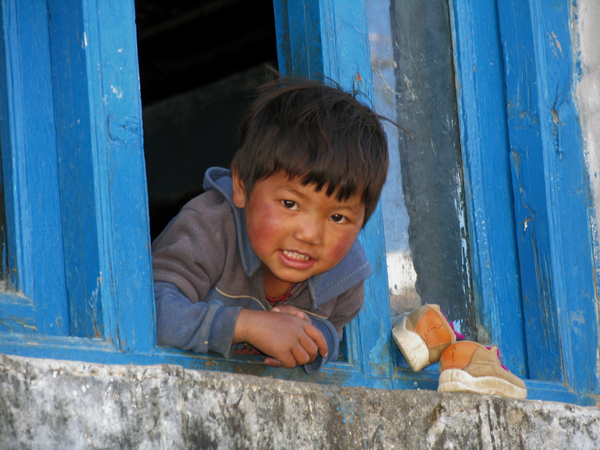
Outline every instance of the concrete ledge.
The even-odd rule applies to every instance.
[[[561,403],[507,400],[502,398],[461,394],[442,394],[430,391],[391,391],[327,386],[213,372],[186,370],[177,366],[116,366],[24,358],[0,355],[0,449],[78,449],[83,448],[134,449],[271,449],[395,449],[590,449],[600,448],[600,410]]]

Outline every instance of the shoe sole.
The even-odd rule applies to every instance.
[[[406,317],[402,317],[398,323],[394,328],[392,332],[394,340],[408,364],[414,372],[418,372],[427,366],[431,364],[428,347],[424,340],[415,332],[407,330],[406,325]]]
[[[527,396],[527,390],[514,385],[505,380],[495,377],[474,377],[462,370],[458,369],[447,369],[440,373],[438,391],[445,392],[453,392],[474,393],[488,395],[495,395],[517,399],[525,399]]]

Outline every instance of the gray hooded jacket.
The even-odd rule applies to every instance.
[[[205,193],[191,200],[156,239],[152,246],[157,322],[158,343],[200,353],[215,352],[230,358],[236,347],[232,342],[237,317],[241,308],[260,310],[272,309],[266,299],[260,260],[253,251],[247,238],[243,211],[232,204],[232,183],[230,171],[222,168],[210,168],[205,175],[204,184]],[[329,271],[309,279],[304,289],[298,289],[286,303],[304,310],[310,315],[314,325],[323,333],[328,345],[328,356],[322,359],[319,354],[314,362],[305,366],[307,373],[316,373],[328,360],[337,359],[339,341],[342,337],[343,327],[359,313],[364,297],[364,280],[373,272],[358,239],[345,258]]]

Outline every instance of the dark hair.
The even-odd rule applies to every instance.
[[[365,224],[374,211],[386,178],[388,165],[387,141],[378,116],[368,107],[360,103],[351,95],[336,87],[332,87],[315,81],[279,79],[259,87],[258,96],[248,111],[240,126],[240,146],[232,161],[232,169],[236,171],[245,185],[248,196],[256,182],[282,170],[291,178],[299,177],[303,185],[314,184],[317,191],[325,188],[328,196],[335,194],[337,199],[343,201],[360,191],[365,208]]]

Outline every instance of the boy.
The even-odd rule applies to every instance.
[[[262,87],[240,128],[240,146],[232,161],[231,171],[218,168],[208,169],[204,182],[205,193],[190,201],[153,242],[153,262],[157,316],[158,343],[198,352],[214,351],[228,358],[236,351],[267,355],[265,363],[271,366],[295,367],[302,364],[308,373],[315,373],[329,360],[336,359],[344,325],[354,318],[362,308],[364,293],[363,281],[373,272],[356,237],[376,207],[385,180],[388,164],[387,142],[377,115],[341,90],[314,82],[293,83],[280,80]]]

